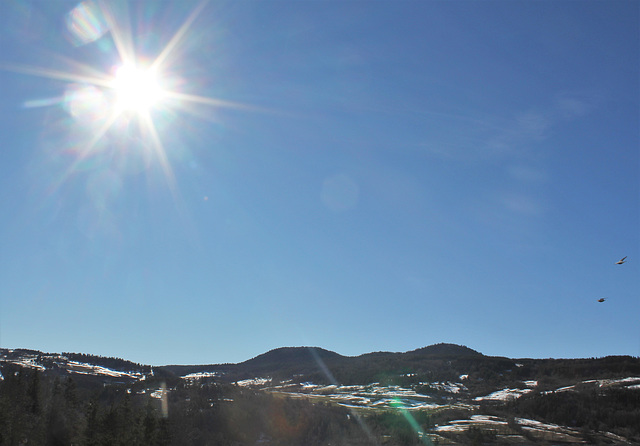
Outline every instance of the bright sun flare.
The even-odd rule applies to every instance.
[[[164,75],[166,67],[179,59],[180,44],[186,37],[191,26],[207,4],[207,0],[202,0],[187,18],[154,59],[141,61],[136,57],[131,30],[119,24],[128,22],[125,3],[111,2],[82,2],[67,15],[67,26],[70,33],[82,44],[93,42],[109,34],[123,64],[115,70],[105,73],[89,65],[69,60],[73,69],[69,71],[17,64],[0,64],[0,69],[64,81],[68,84],[60,100],[47,99],[27,101],[24,106],[30,107],[47,106],[58,103],[76,119],[77,127],[72,134],[83,135],[81,127],[85,128],[89,137],[73,142],[77,157],[59,183],[73,173],[81,161],[94,155],[101,150],[97,143],[111,131],[117,137],[117,132],[124,129],[123,136],[127,136],[131,130],[128,126],[119,124],[128,123],[133,114],[138,122],[139,135],[149,155],[158,160],[171,187],[174,191],[174,180],[169,158],[163,146],[157,123],[162,124],[163,113],[150,113],[162,104],[162,112],[181,110],[187,112],[192,112],[189,106],[206,106],[220,108],[255,109],[243,104],[177,91],[169,86],[176,83],[176,78],[168,78]],[[93,27],[99,23],[103,27]]]
[[[159,83],[155,70],[143,69],[133,66],[124,65],[117,69],[112,85],[116,95],[116,106],[118,110],[125,111],[134,111],[140,113],[147,112],[162,99],[164,93]]]

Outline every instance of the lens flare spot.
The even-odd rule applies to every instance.
[[[88,85],[71,84],[66,88],[64,102],[65,108],[72,117],[86,123],[98,121],[106,116],[107,105],[107,101],[103,92],[94,86]]]
[[[108,27],[103,17],[99,7],[92,1],[86,1],[79,4],[68,13],[65,19],[65,22],[71,38],[74,45],[79,46],[87,44],[97,40],[101,37],[108,31]]]
[[[162,417],[164,418],[168,418],[169,413],[168,400],[168,391],[165,382],[161,382],[161,409]]]

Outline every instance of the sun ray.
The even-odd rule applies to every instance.
[[[160,138],[154,123],[148,111],[141,114],[140,124],[145,126],[144,127],[143,131],[147,131],[151,138],[151,143],[152,149],[157,157],[173,195],[176,197],[176,183],[174,174]]]
[[[86,148],[80,153],[79,160],[80,161],[88,156],[98,142],[107,132],[113,125],[117,119],[119,115],[115,110],[107,121],[106,120],[86,146]]]
[[[178,30],[173,36],[161,52],[151,64],[150,69],[159,69],[169,55],[173,52],[176,47],[184,37],[184,36],[195,20],[207,4],[209,0],[202,0],[199,5],[195,8]]]
[[[318,353],[313,347],[308,348],[308,350],[311,355],[322,372],[331,384],[338,386],[339,384],[338,382]],[[357,411],[352,408],[349,408],[350,414],[356,421],[365,434],[368,439],[375,442],[375,438],[371,430],[367,425],[364,420]]]
[[[86,83],[108,88],[111,81],[106,75],[103,77],[98,77],[82,75],[58,70],[19,64],[2,64],[0,66],[3,70],[26,74],[58,80]]]
[[[111,115],[109,119],[104,122],[88,143],[85,144],[79,152],[78,156],[66,170],[64,174],[51,186],[50,193],[52,193],[59,189],[64,183],[76,170],[78,165],[90,155],[96,145],[104,136],[116,121],[119,114],[114,112]]]
[[[28,100],[23,103],[23,108],[31,108],[44,107],[61,104],[65,101],[65,96],[58,96],[57,97],[47,98],[40,99]]]
[[[267,111],[267,110],[259,107],[237,102],[229,101],[208,97],[170,91],[166,91],[166,97],[168,98],[191,103],[208,105],[216,107],[220,107],[252,111]]]
[[[87,74],[89,78],[94,79],[100,79],[108,83],[111,77],[105,72],[88,65],[87,65],[65,56],[60,54],[53,53],[49,56],[56,59],[69,66],[73,67],[79,72],[83,72]]]
[[[400,399],[401,398],[394,397],[391,403],[391,406],[396,409],[399,410],[402,415],[421,441],[423,443],[427,445],[433,445],[433,443],[429,437],[424,433],[419,424],[404,404]]]
[[[114,43],[121,60],[124,65],[135,65],[136,61],[133,40],[130,31],[131,27],[127,4],[123,2],[113,2],[99,1],[100,9],[106,22]],[[119,16],[117,21],[113,6],[120,6],[118,11]],[[119,26],[121,22],[127,23],[130,26]]]
[[[202,116],[196,113],[200,105],[214,110],[223,108],[247,111],[273,113],[274,111],[247,104],[168,89],[164,69],[180,57],[179,47],[187,40],[194,23],[208,4],[210,0],[201,0],[185,19],[156,57],[149,59],[150,63],[138,59],[127,2],[119,0],[96,0],[94,9],[90,11],[94,19],[103,23],[104,27],[97,38],[109,38],[113,45],[107,45],[119,59],[119,65],[105,71],[57,54],[47,54],[49,59],[66,68],[58,69],[15,63],[0,64],[0,69],[45,78],[66,82],[65,93],[46,98],[31,98],[22,105],[26,107],[62,106],[75,120],[75,129],[69,129],[69,135],[75,157],[51,186],[54,192],[79,169],[83,161],[103,151],[113,154],[115,150],[127,151],[131,140],[127,133],[134,129],[143,143],[146,154],[158,164],[176,201],[179,195],[176,178],[171,161],[171,155],[163,145],[161,129],[155,121],[154,109],[166,116],[171,110]],[[105,138],[112,138],[114,144],[97,146]],[[135,129],[129,125],[134,122],[138,124]]]

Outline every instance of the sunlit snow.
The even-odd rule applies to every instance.
[[[21,366],[26,367],[37,369],[37,370],[42,371],[46,370],[46,367],[43,366],[37,363],[37,359],[36,355],[31,357],[26,357],[16,360],[12,361],[8,361]]]
[[[420,383],[426,385],[434,389],[448,392],[449,393],[460,393],[461,391],[465,391],[469,390],[462,384],[460,383],[442,382],[444,383],[436,382],[431,383]],[[464,376],[469,376],[467,375],[461,375]]]
[[[532,391],[532,389],[504,389],[492,393],[486,396],[473,398],[476,401],[490,400],[499,401],[505,401],[518,398],[524,394],[528,393]]]
[[[494,416],[474,415],[466,420],[458,420],[450,421],[449,424],[442,426],[436,426],[433,431],[442,432],[462,432],[467,430],[471,425],[480,424],[485,425],[504,426],[508,425],[506,421]]]
[[[256,377],[256,378],[237,381],[236,384],[239,386],[247,387],[250,386],[259,386],[267,384],[265,383],[271,382],[271,378],[260,378]]]
[[[161,389],[157,389],[159,390],[156,390],[150,394],[150,397],[158,399],[162,399],[164,395],[166,392],[166,390]]]
[[[268,387],[264,390],[285,395],[295,398],[308,398],[329,399],[342,406],[361,409],[401,407],[408,410],[431,409],[452,405],[448,403],[442,404],[440,396],[436,399],[432,396],[418,393],[416,390],[395,385],[389,386],[381,386],[378,382],[367,385],[319,385],[307,382],[297,384],[293,383]],[[466,388],[458,383],[434,383],[434,387],[438,387],[451,393],[456,393]],[[470,407],[461,403],[455,403],[454,406],[461,407]]]
[[[67,367],[70,372],[88,375],[101,375],[120,378],[124,377],[134,379],[139,379],[143,376],[141,373],[133,372],[125,372],[113,370],[105,367],[83,363],[75,361],[67,361]]]
[[[606,387],[618,385],[623,385],[625,388],[632,389],[640,388],[640,377],[626,377],[628,378],[610,379],[594,379],[582,381],[581,384],[594,384],[600,387]],[[558,393],[576,390],[576,385],[571,385],[558,388],[554,390],[548,391],[543,392],[543,394]]]
[[[627,377],[629,378],[611,379],[605,379],[599,380],[597,381],[599,386],[601,387],[613,385],[617,384],[634,383],[640,383],[640,377]]]
[[[214,377],[222,375],[221,374],[217,372],[199,372],[195,373],[192,373],[181,377],[182,379],[189,380],[196,380],[205,378],[209,378]]]
[[[473,415],[468,419],[464,419],[451,421],[446,425],[434,427],[434,431],[439,432],[450,432],[459,433],[467,431],[471,427],[477,427],[491,429],[501,432],[505,432],[508,428],[508,423],[506,419],[494,416],[480,415]],[[543,423],[536,420],[520,418],[513,419],[523,430],[545,434],[552,434],[554,441],[560,441],[573,443],[578,442],[578,436],[579,434],[577,430],[549,423]],[[517,441],[519,438],[513,438]]]

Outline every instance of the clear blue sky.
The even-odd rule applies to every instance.
[[[515,357],[585,357],[640,353],[640,209],[639,104],[640,4],[636,1],[351,1],[109,2],[109,11],[89,2],[3,0],[0,11],[0,346],[91,353],[150,364],[239,362],[280,346],[316,345],[349,356],[375,351],[405,351],[440,342],[464,344],[485,354]],[[122,59],[134,57],[140,67],[155,63],[165,96],[146,110],[116,112],[117,91],[109,83]]]

